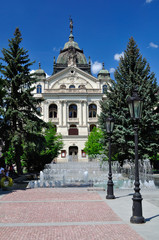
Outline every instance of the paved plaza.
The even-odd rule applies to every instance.
[[[112,200],[105,200],[106,192],[91,188],[37,188],[35,189],[15,190],[11,192],[5,192],[0,190],[0,239],[5,240],[76,240],[140,240],[144,239],[148,240],[152,239],[157,240],[159,239],[159,189],[153,190],[144,190],[141,192],[144,199],[143,202],[143,215],[146,220],[145,224],[130,224],[130,218],[132,214],[132,198],[133,190],[115,190],[116,199]]]

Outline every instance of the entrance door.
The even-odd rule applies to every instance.
[[[78,147],[76,146],[70,146],[69,149],[69,161],[78,161]]]

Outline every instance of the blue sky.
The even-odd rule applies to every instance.
[[[41,66],[49,76],[53,71],[53,56],[57,58],[60,50],[68,40],[70,31],[69,28],[69,17],[72,17],[74,26],[73,31],[74,39],[84,51],[86,58],[91,57],[93,74],[96,76],[97,72],[101,67],[101,63],[105,62],[105,68],[111,72],[112,79],[114,79],[113,71],[118,66],[120,54],[125,50],[130,37],[133,36],[138,46],[143,57],[145,57],[150,65],[151,69],[155,73],[159,84],[159,0],[77,0],[44,0],[8,0],[1,1],[0,10],[0,22],[1,26],[0,43],[0,50],[8,47],[8,39],[12,38],[15,28],[19,27],[21,31],[23,39],[22,46],[29,51],[31,61],[37,60],[30,70],[34,70],[38,68],[38,62],[41,62]]]

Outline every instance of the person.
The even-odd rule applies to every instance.
[[[4,175],[5,177],[5,171],[3,167],[1,167],[0,170],[0,180]]]

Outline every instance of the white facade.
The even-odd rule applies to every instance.
[[[84,152],[85,143],[91,130],[92,130],[93,126],[98,126],[98,116],[100,113],[100,101],[103,96],[103,86],[108,86],[111,82],[110,75],[108,71],[103,68],[99,73],[97,78],[94,77],[86,71],[79,68],[77,62],[72,61],[70,65],[70,54],[69,56],[69,60],[65,68],[55,73],[47,79],[44,71],[40,68],[35,72],[39,80],[36,84],[36,88],[34,91],[34,96],[38,98],[41,97],[44,99],[40,107],[41,112],[43,120],[47,122],[51,121],[56,127],[57,133],[61,133],[63,138],[64,146],[60,154],[57,159],[58,162],[77,161],[88,161],[88,156]],[[75,42],[71,39],[72,41],[69,40],[69,43],[73,44]],[[72,48],[75,51],[79,51],[76,47]],[[63,53],[68,53],[66,48]],[[68,50],[71,49],[69,45]],[[59,64],[61,67],[61,62]]]

